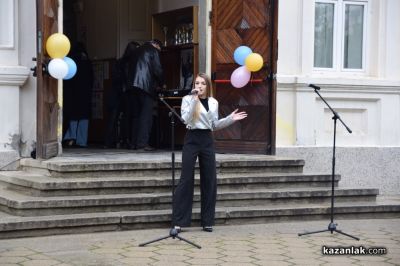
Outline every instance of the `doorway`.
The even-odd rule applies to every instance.
[[[142,43],[151,39],[151,26],[152,1],[124,0],[115,1],[99,0],[74,0],[70,1],[63,1],[63,18],[64,34],[68,36],[72,45],[71,53],[77,44],[82,44],[87,52],[91,64],[93,76],[91,81],[87,81],[88,76],[80,77],[80,82],[91,83],[90,98],[86,97],[88,89],[73,82],[75,78],[63,82],[63,139],[65,140],[66,133],[71,127],[71,120],[75,121],[81,118],[88,118],[87,145],[92,148],[100,148],[104,146],[106,140],[112,137],[110,148],[121,148],[127,146],[122,133],[126,131],[122,129],[122,112],[118,112],[112,127],[112,132],[106,131],[111,118],[110,107],[113,103],[113,79],[116,74],[115,67],[117,59],[121,57],[127,44],[131,41]],[[64,141],[64,147],[69,147],[72,142]]]
[[[237,0],[233,1],[213,0],[211,13],[204,6],[207,1],[193,0],[170,1],[154,0],[120,0],[116,1],[100,0],[72,0],[63,2],[63,20],[64,32],[70,39],[72,43],[83,42],[93,63],[94,81],[90,106],[91,117],[89,121],[88,136],[88,144],[100,148],[104,142],[104,128],[107,120],[106,103],[112,83],[112,68],[116,59],[120,57],[127,43],[134,40],[142,43],[150,39],[154,32],[151,28],[152,14],[164,10],[177,9],[189,3],[200,6],[198,25],[204,29],[199,32],[199,60],[198,65],[200,71],[206,71],[206,61],[211,60],[211,71],[217,98],[220,103],[220,115],[224,116],[237,107],[246,110],[253,119],[240,126],[239,124],[215,134],[217,151],[228,153],[250,153],[275,154],[275,115],[277,43],[277,0]],[[57,103],[57,81],[38,71],[38,89],[37,152],[38,158],[50,158],[59,154],[60,130]],[[241,44],[249,45],[264,57],[264,69],[255,75],[256,79],[264,80],[265,84],[251,84],[250,89],[232,90],[227,81],[235,67],[231,56],[235,48]],[[37,0],[38,35],[38,47],[43,47],[48,36],[57,31],[57,0]],[[49,59],[43,48],[38,53],[38,69],[42,70],[42,63]],[[210,37],[208,27],[212,27],[211,40],[211,59],[206,55],[206,39]],[[62,117],[64,135],[68,122]],[[160,137],[155,134],[152,141],[158,141]],[[74,109],[73,103],[65,103],[64,108],[68,105]],[[168,128],[161,128],[156,132],[168,131]],[[226,15],[230,16],[230,20],[222,19]],[[264,36],[261,41],[255,36]],[[228,13],[232,9],[236,13]],[[236,44],[230,41],[237,40]]]

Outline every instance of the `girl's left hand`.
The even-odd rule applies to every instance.
[[[247,117],[247,113],[243,111],[244,112],[238,112],[238,109],[234,110],[231,114],[232,119],[235,121],[241,120]]]

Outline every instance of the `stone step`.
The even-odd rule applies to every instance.
[[[32,217],[14,217],[8,216],[0,220],[0,239],[33,236],[39,236],[59,234],[84,233],[100,231],[111,231],[131,229],[154,228],[166,228],[166,235],[170,226],[171,214],[171,210],[153,210],[149,211],[110,212],[96,213],[91,213],[67,215],[59,215]],[[326,220],[326,226],[330,221],[330,204],[305,204],[307,205],[285,206],[276,205],[272,206],[228,207],[217,208],[216,213],[216,223],[215,230],[218,230],[218,224],[243,224],[277,222],[283,221]],[[341,203],[336,203],[334,211],[334,221],[337,222],[341,219],[384,218],[396,218],[400,217],[400,201],[398,197],[394,199],[378,198],[377,203],[365,202],[353,203],[355,202]],[[200,215],[199,209],[195,208],[193,211],[193,226],[199,225]],[[183,232],[182,236],[186,234],[190,234],[190,232]]]
[[[14,191],[10,191],[3,188],[0,192],[0,210],[14,215],[25,216],[33,216],[54,215],[80,213],[130,211],[161,209],[171,209],[171,193],[149,193],[127,194],[103,195],[74,196],[52,197],[35,197],[20,194]],[[289,189],[265,189],[245,191],[229,190],[223,190],[218,192],[217,199],[217,206],[231,207],[236,206],[247,206],[279,204],[325,203],[330,201],[331,190],[327,188],[293,188]],[[379,192],[377,189],[362,189],[340,188],[335,191],[335,201],[340,202],[374,201]],[[199,206],[200,197],[199,193],[195,192],[194,199],[194,207]]]
[[[100,157],[90,158],[75,158],[61,157],[43,161],[28,158],[22,159],[20,163],[22,170],[46,175],[54,177],[72,177],[70,178],[92,177],[133,176],[165,176],[171,174],[171,159],[164,153],[162,154],[154,154],[149,157],[144,157],[136,159],[134,154],[124,154],[124,157],[111,157],[104,156],[100,161]],[[216,164],[218,173],[260,173],[277,173],[281,172],[296,173],[301,173],[304,165],[304,160],[298,159],[283,158],[274,156],[262,155],[250,155],[252,156],[238,155],[233,156],[225,155],[217,155],[217,159]],[[181,161],[178,155],[175,164],[176,172],[176,176],[180,176]]]
[[[145,177],[119,177],[85,178],[56,178],[30,173],[23,171],[8,171],[0,173],[0,180],[8,189],[18,191],[23,194],[34,196],[66,196],[89,195],[120,194],[128,194],[158,192],[166,192],[171,191],[172,180],[171,176]],[[319,174],[283,173],[226,173],[218,175],[217,181],[219,190],[232,189],[238,190],[261,189],[285,188],[306,187],[331,187],[331,175]],[[198,174],[195,178],[196,188],[200,182]],[[337,186],[340,176],[336,174],[335,179],[335,185]],[[179,176],[174,183],[178,184]]]

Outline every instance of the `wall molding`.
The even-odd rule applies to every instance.
[[[21,86],[25,83],[28,78],[30,74],[30,70],[26,67],[20,66],[0,66],[0,86],[5,86],[9,85],[14,86]]]
[[[400,80],[386,80],[370,78],[352,78],[336,77],[302,76],[290,76],[278,75],[277,79],[278,83],[278,91],[288,91],[309,92],[313,92],[313,88],[307,88],[310,83],[322,87],[324,91],[328,92],[367,93],[390,94],[400,94]]]

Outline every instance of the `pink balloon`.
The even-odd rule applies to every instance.
[[[231,83],[234,87],[239,88],[241,88],[245,86],[249,81],[251,76],[251,72],[247,70],[246,66],[241,66],[234,70],[231,76]]]

